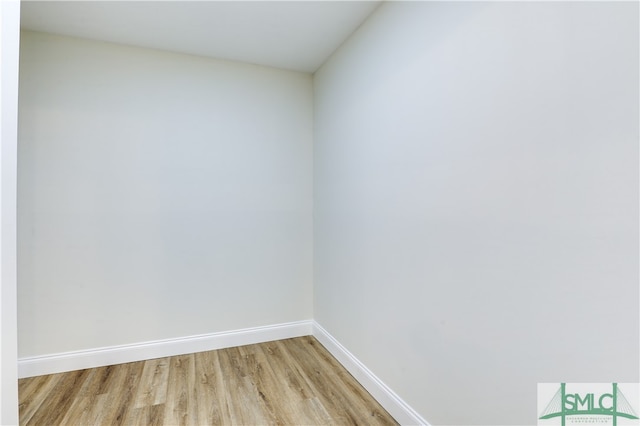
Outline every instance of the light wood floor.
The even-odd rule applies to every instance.
[[[313,425],[336,424],[379,425],[398,424],[327,351],[317,340],[311,336],[226,349],[23,379],[19,380],[20,424],[27,425],[242,425]]]

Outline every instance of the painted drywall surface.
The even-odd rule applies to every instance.
[[[18,252],[19,356],[24,357],[232,330],[309,319],[312,315],[312,77],[307,74],[25,31],[21,46],[19,147]]]
[[[315,75],[314,209],[314,318],[427,420],[434,424],[536,424],[536,383],[638,381],[638,4],[629,3],[519,3],[393,2],[382,5]]]
[[[0,175],[0,265],[0,424],[5,425],[18,424],[17,351],[17,321],[16,234],[17,228],[16,205],[17,147],[18,87],[20,1],[0,1]]]

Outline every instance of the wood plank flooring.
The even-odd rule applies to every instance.
[[[329,424],[376,425],[397,425],[395,421],[329,353],[314,337],[308,336],[298,338],[192,354],[29,378],[19,380],[20,425],[288,425],[325,425]]]

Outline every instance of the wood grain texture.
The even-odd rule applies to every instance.
[[[297,338],[178,356],[23,379],[19,380],[20,425],[285,425],[397,425],[395,421],[333,357],[314,337]]]

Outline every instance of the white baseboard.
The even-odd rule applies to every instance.
[[[313,335],[400,424],[407,425],[430,425],[424,419],[323,328],[313,320],[302,321],[222,332],[109,347],[24,358],[18,359],[18,377],[22,378],[145,360],[265,342],[309,335]]]
[[[308,335],[312,334],[312,320],[302,321],[223,332],[207,334],[124,345],[24,358],[18,359],[18,377],[22,378],[117,364],[185,354],[265,342]]]
[[[394,418],[396,421],[403,425],[422,425],[429,426],[429,423],[423,418],[376,376],[361,362],[324,329],[317,322],[313,321],[313,335],[354,377]]]

